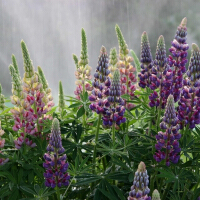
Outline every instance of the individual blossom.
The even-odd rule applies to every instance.
[[[110,106],[105,109],[105,113],[103,116],[103,125],[108,127],[116,124],[117,125],[119,126],[121,123],[125,123],[126,119],[124,116],[125,110],[124,104],[124,100],[121,97],[120,75],[119,70],[116,70],[114,73],[113,77],[109,91],[109,95],[107,99]]]
[[[154,90],[154,91],[149,97],[150,101],[149,106],[150,104],[150,107],[158,106],[163,109],[165,107],[167,100],[168,97],[171,92],[172,77],[173,75],[172,71],[169,66],[167,62],[166,51],[164,37],[161,35],[158,39],[157,45],[156,54],[154,62],[154,67],[153,65],[150,78],[150,84],[149,86],[151,90]],[[159,88],[159,93],[158,95],[156,91],[155,90],[155,89]]]
[[[153,61],[151,52],[150,45],[146,31],[145,33],[144,31],[141,37],[141,55],[140,59],[141,65],[141,71],[138,75],[139,79],[140,79],[139,86],[143,88],[148,87],[150,86],[150,82],[151,70],[153,66]]]
[[[2,93],[2,87],[0,83],[0,109],[3,110],[4,110],[5,106],[5,99],[3,94]]]
[[[189,49],[189,45],[186,43],[187,37],[187,30],[186,23],[187,25],[187,20],[185,17],[181,22],[177,29],[174,40],[171,43],[172,45],[170,49],[168,50],[170,51],[172,55],[169,55],[168,62],[173,72],[173,75],[171,89],[171,93],[172,93],[174,97],[174,101],[177,102],[180,98],[181,89],[183,85],[183,75],[186,71],[186,67],[185,66],[187,62],[187,50]]]
[[[144,162],[140,162],[140,163],[136,172],[135,173],[134,182],[133,180],[133,185],[131,187],[131,192],[130,190],[128,200],[151,200],[151,198],[150,196],[148,197],[150,190],[148,187],[149,183],[149,177],[147,173],[146,167]]]
[[[193,129],[196,125],[200,123],[200,80],[199,82],[200,76],[200,52],[199,48],[196,44],[192,44],[192,52],[188,69],[187,74],[186,72],[187,76],[184,80],[183,83],[184,85],[181,94],[180,100],[178,103],[179,105],[177,109],[178,111],[178,118],[180,121],[181,129],[187,126],[191,129]]]
[[[161,200],[160,197],[160,195],[157,189],[155,189],[152,194],[152,200]]]
[[[91,68],[88,64],[89,62],[88,58],[87,45],[87,39],[86,34],[84,29],[82,29],[81,34],[82,40],[81,51],[80,60],[78,60],[78,57],[74,54],[73,53],[73,57],[76,67],[75,75],[77,80],[76,83],[77,87],[74,93],[75,93],[77,99],[80,99],[80,95],[82,92],[82,94],[86,91],[90,92],[91,94],[92,88],[92,87],[89,82],[90,82],[91,78]]]
[[[167,102],[167,103],[164,116],[160,125],[160,128],[167,130],[164,132],[159,131],[157,135],[156,134],[157,145],[156,143],[155,147],[157,151],[154,156],[154,159],[158,162],[160,162],[165,159],[165,163],[168,167],[170,164],[170,162],[175,163],[177,163],[180,157],[179,152],[182,150],[180,149],[178,140],[181,138],[181,134],[178,131],[180,127],[178,123],[178,118],[177,118],[175,109],[174,104],[174,100],[173,95],[169,95]]]
[[[109,65],[108,54],[107,56],[106,48],[103,46],[102,46],[100,51],[100,55],[98,61],[98,62],[95,73],[94,74],[94,79],[92,83],[93,87],[93,89],[91,95],[90,94],[89,99],[91,102],[90,106],[89,106],[91,110],[95,111],[98,114],[105,114],[107,108],[110,105],[107,99],[107,97],[109,94],[109,90],[111,83],[109,75],[110,73],[109,68],[108,70]]]
[[[132,100],[134,96],[134,92],[136,89],[136,85],[135,83],[137,82],[136,75],[136,71],[135,66],[134,68],[132,64],[131,66],[131,62],[133,62],[133,58],[127,54],[129,54],[128,44],[127,46],[126,42],[118,25],[117,24],[115,28],[118,39],[119,47],[119,60],[117,64],[117,66],[120,72],[121,90],[121,95],[127,94],[131,96],[130,97]],[[126,108],[130,109],[134,107],[134,105],[129,103],[130,104],[127,104],[125,103]]]
[[[62,142],[59,124],[58,118],[57,120],[55,117],[52,123],[52,128],[50,136],[49,143],[47,147],[47,153],[44,154],[45,163],[44,161],[43,166],[46,170],[44,174],[45,180],[45,186],[55,188],[57,185],[57,187],[68,186],[70,177],[67,171],[69,164],[65,162],[67,157],[66,154],[62,155],[65,151],[62,145]]]

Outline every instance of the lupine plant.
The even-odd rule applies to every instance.
[[[59,82],[58,105],[54,105],[50,87],[51,83],[44,74],[46,68],[39,67],[35,70],[25,43],[21,41],[22,54],[24,62],[24,73],[22,79],[17,62],[18,58],[13,55],[9,69],[12,81],[11,95],[10,99],[2,94],[2,88],[0,84],[0,196],[2,200],[36,199],[53,200],[75,199],[100,200],[198,200],[200,192],[200,156],[199,152],[200,130],[200,51],[198,45],[186,43],[187,36],[186,17],[178,27],[172,43],[165,46],[170,46],[169,54],[165,47],[164,33],[158,38],[155,56],[151,52],[149,39],[146,32],[142,32],[140,60],[137,52],[129,49],[124,37],[118,25],[115,28],[119,49],[119,54],[114,46],[108,54],[106,48],[102,45],[96,66],[89,66],[87,41],[84,29],[81,30],[81,53],[80,58],[73,54],[76,79],[75,97],[64,95],[63,88],[69,87]],[[190,45],[192,50],[189,65],[187,66],[187,56]],[[9,102],[14,105],[9,107]],[[93,77],[90,71],[94,71]]]

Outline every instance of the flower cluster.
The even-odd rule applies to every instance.
[[[139,86],[143,88],[148,87],[150,87],[150,82],[151,70],[153,66],[152,54],[151,53],[150,45],[146,31],[145,33],[144,31],[141,37],[141,56],[140,60],[141,64],[141,71],[138,75],[139,79],[140,79]]]
[[[94,76],[94,81],[92,82],[93,88],[92,93],[89,97],[89,100],[95,103],[91,103],[90,105],[90,109],[94,111],[98,114],[105,114],[107,109],[110,105],[107,99],[106,98],[109,94],[109,90],[111,83],[109,75],[110,73],[109,68],[108,70],[109,65],[108,54],[107,56],[106,48],[103,46],[102,45],[100,52],[100,54],[97,67]]]
[[[151,200],[151,197],[148,197],[150,190],[148,187],[149,181],[149,177],[147,173],[146,167],[144,162],[140,162],[140,163],[136,172],[135,173],[134,182],[133,180],[133,185],[131,187],[131,192],[130,190],[128,200]]]
[[[3,94],[2,93],[2,87],[0,83],[0,109],[4,110],[5,106],[5,99]]]
[[[169,95],[167,102],[167,103],[164,116],[160,125],[161,129],[165,129],[166,130],[165,132],[161,132],[161,130],[156,137],[157,143],[155,147],[157,151],[154,156],[154,159],[158,162],[159,162],[165,159],[167,167],[168,165],[169,167],[170,163],[170,162],[175,163],[177,163],[180,157],[178,154],[181,150],[178,140],[181,138],[181,134],[178,131],[180,127],[178,123],[178,118],[176,117],[176,113],[174,105],[174,99],[172,95]],[[166,151],[161,151],[162,149],[166,149]]]
[[[44,154],[45,163],[43,163],[43,166],[46,170],[44,174],[45,180],[46,178],[45,185],[46,187],[50,187],[55,188],[57,185],[57,187],[68,186],[70,177],[68,173],[66,172],[68,168],[68,163],[66,163],[66,158],[67,158],[66,154],[65,154],[61,156],[60,154],[64,153],[64,148],[62,147],[62,143],[60,130],[58,118],[57,120],[55,117],[52,123],[52,129],[49,142],[47,149],[48,153]]]
[[[162,108],[164,108],[166,104],[167,99],[170,93],[170,89],[172,78],[172,71],[167,63],[166,53],[164,37],[161,35],[158,39],[157,45],[156,54],[154,62],[154,65],[152,69],[152,73],[149,79],[150,79],[150,84],[149,86],[151,90],[154,90],[159,87],[159,96],[155,90],[149,97],[150,101],[149,105],[151,106],[149,107],[159,106]]]
[[[31,136],[42,136],[43,123],[47,119],[44,116],[48,110],[46,106],[45,108],[45,103],[43,102],[45,93],[41,91],[42,84],[40,83],[38,74],[34,70],[27,48],[24,42],[22,40],[21,44],[24,61],[24,69],[25,71],[23,81],[23,88],[21,84],[21,81],[17,72],[11,64],[9,67],[11,74],[13,82],[12,89],[13,96],[11,97],[12,102],[15,106],[11,111],[14,117],[14,123],[13,130],[21,132],[20,137],[14,141],[16,149],[20,149],[24,143],[30,147],[34,147],[37,145],[33,141],[28,138]]]
[[[118,70],[117,69],[114,73],[113,78],[109,92],[109,95],[107,99],[109,104],[109,106],[106,110],[105,108],[106,111],[103,117],[103,122],[104,126],[111,126],[114,124],[118,125],[118,127],[121,123],[125,123],[126,119],[124,116],[125,109],[124,104],[124,100],[119,96],[121,96],[120,79],[120,75]]]
[[[195,125],[200,123],[200,84],[199,80],[200,76],[200,52],[199,48],[196,44],[192,44],[192,52],[188,69],[187,74],[188,77],[183,81],[184,86],[181,93],[181,97],[179,102],[177,103],[179,104],[178,109],[178,119],[180,120],[181,130],[184,126],[188,126],[191,130],[192,129],[196,126]]]
[[[136,90],[136,86],[135,84],[137,81],[135,74],[136,73],[136,69],[131,64],[132,61],[133,63],[133,58],[130,56],[128,56],[129,52],[128,46],[125,41],[121,31],[118,25],[117,24],[115,28],[118,39],[119,47],[119,60],[117,64],[117,66],[120,72],[121,90],[121,95],[126,94],[130,95],[131,99],[134,97],[134,91]],[[129,109],[133,108],[135,106],[132,104],[126,104],[126,107]]]
[[[73,57],[76,67],[75,75],[77,80],[76,83],[77,87],[73,94],[75,94],[77,99],[80,99],[80,94],[85,92],[86,90],[88,91],[92,91],[93,88],[91,86],[89,82],[90,79],[91,81],[91,67],[87,64],[89,63],[87,51],[87,41],[86,34],[84,29],[82,29],[82,48],[81,53],[80,60],[78,60],[77,56],[73,54]]]
[[[183,86],[182,81],[183,83],[183,75],[186,71],[186,67],[185,66],[187,62],[187,60],[186,58],[188,53],[187,52],[188,48],[189,50],[189,46],[186,42],[187,38],[187,30],[186,26],[187,20],[188,19],[184,18],[181,23],[178,27],[176,32],[175,37],[171,44],[172,44],[171,48],[168,50],[170,51],[172,55],[169,56],[168,61],[168,62],[170,66],[173,70],[173,76],[171,88],[171,91],[174,97],[174,101],[176,102],[179,100],[182,86]]]

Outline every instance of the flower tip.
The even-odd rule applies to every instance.
[[[100,49],[101,53],[105,53],[106,52],[106,48],[102,45],[101,50]]]
[[[192,43],[192,50],[195,51],[199,51],[199,49],[198,45],[197,45],[194,43]]]
[[[183,18],[180,25],[184,27],[186,27],[187,22],[187,18],[185,18],[187,17]]]
[[[141,161],[139,165],[138,166],[138,171],[141,172],[145,172],[146,168],[146,167],[145,163]]]
[[[152,194],[152,200],[160,200],[160,195],[157,189],[155,189]]]

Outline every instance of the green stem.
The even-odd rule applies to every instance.
[[[151,136],[151,131],[152,123],[152,119],[150,119],[149,123],[148,136]],[[152,117],[152,110],[150,114],[151,116],[149,117]]]
[[[165,200],[169,189],[171,184],[169,183],[168,182],[164,193],[161,199],[164,200]]]
[[[96,153],[98,138],[99,134],[99,130],[101,121],[101,114],[99,114],[98,122],[96,131],[95,140],[94,148],[93,157],[93,166],[92,171],[93,175],[95,172],[95,168],[96,162],[95,163],[96,159]]]
[[[115,141],[115,123],[113,123],[112,128],[112,135],[113,145],[114,147]]]
[[[60,200],[60,191],[58,185],[56,188],[57,200]]]
[[[62,196],[62,200],[64,198],[68,190],[74,179],[74,177],[73,177],[67,188]]]

